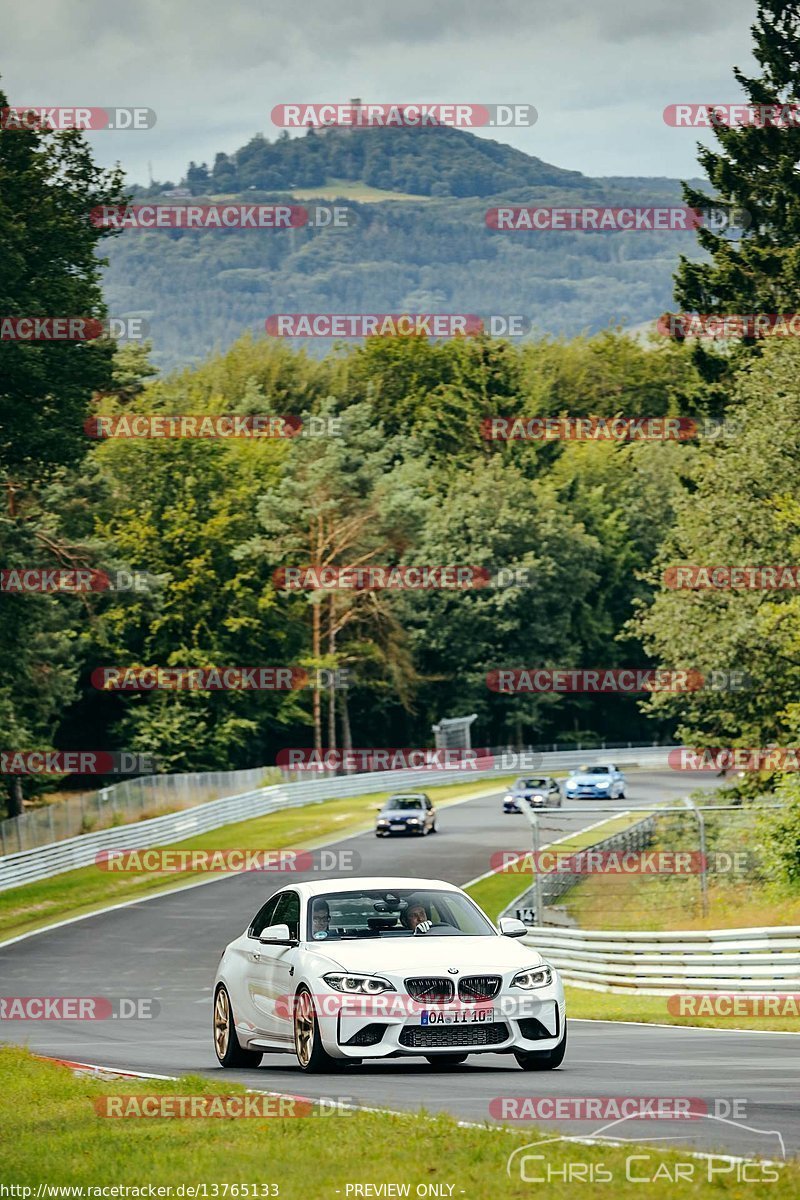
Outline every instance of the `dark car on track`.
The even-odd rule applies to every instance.
[[[562,803],[561,791],[556,781],[550,777],[539,777],[527,776],[517,779],[509,791],[504,797],[503,808],[504,813],[520,813],[524,810],[521,806],[525,803],[535,808],[544,807],[560,807]]]
[[[391,796],[381,808],[377,817],[375,833],[380,837],[403,833],[424,835],[436,832],[436,811],[429,797],[424,793],[402,793]]]

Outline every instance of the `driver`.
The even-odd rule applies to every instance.
[[[312,932],[315,934],[329,931],[330,917],[330,909],[327,901],[323,899],[314,901],[312,909]]]
[[[406,909],[401,918],[403,924],[415,934],[426,934],[432,927],[430,916],[421,900],[411,897],[408,902]]]

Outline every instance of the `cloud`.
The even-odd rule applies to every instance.
[[[127,0],[86,0],[67,6],[60,0],[38,0],[35,20],[20,5],[6,8],[3,32],[2,81],[13,103],[142,105],[155,109],[159,118],[153,131],[93,134],[94,153],[103,164],[120,160],[132,178],[145,181],[150,162],[157,178],[179,178],[189,160],[212,161],[216,150],[234,151],[256,132],[275,137],[268,115],[276,103],[348,99],[507,102],[533,102],[541,117],[534,129],[507,131],[502,139],[549,161],[592,174],[667,175],[696,174],[693,133],[665,128],[660,113],[668,102],[739,98],[730,70],[733,62],[748,67],[753,0],[675,0],[670,6],[648,0],[563,0],[557,5],[547,0],[406,0],[400,5],[378,0],[340,0],[339,4],[278,5],[272,0]]]

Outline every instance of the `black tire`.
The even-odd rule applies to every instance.
[[[445,1054],[447,1055],[430,1056],[426,1056],[427,1060],[432,1067],[439,1069],[449,1069],[461,1065],[467,1058],[468,1054]]]
[[[436,822],[434,821],[431,827],[431,828],[430,832],[436,834],[437,830]]]
[[[561,1040],[553,1050],[542,1053],[519,1051],[515,1050],[514,1055],[520,1067],[527,1071],[539,1071],[555,1069],[561,1065],[565,1055],[567,1044],[567,1031],[565,1022],[564,1034]]]
[[[307,988],[301,987],[295,995],[293,1025],[295,1051],[300,1068],[309,1073],[332,1072],[339,1069],[340,1062],[327,1054],[322,1045],[317,1018],[311,994]]]
[[[620,793],[618,798],[623,800],[627,799],[624,791]]]
[[[236,1034],[230,998],[224,985],[220,985],[215,993],[213,1013],[213,1031],[216,1056],[223,1067],[230,1068],[251,1068],[258,1067],[262,1059],[262,1052],[248,1050],[241,1048]]]

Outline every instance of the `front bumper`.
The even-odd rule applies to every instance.
[[[386,1000],[385,1006],[371,1004],[365,1013],[362,1006],[343,1003],[337,1014],[323,1015],[318,1012],[318,1025],[324,1048],[334,1058],[370,1059],[462,1053],[510,1052],[514,1049],[545,1052],[555,1048],[563,1036],[565,1013],[563,989],[559,982],[530,994],[504,991],[492,1000],[474,1007],[492,1007],[492,1020],[452,1024],[424,1022],[423,1014],[392,1011],[399,999],[407,1002],[410,998],[390,992],[371,1000]],[[461,1004],[435,1006],[437,1013],[463,1012],[470,1006]]]
[[[610,788],[603,789],[583,786],[566,792],[566,799],[573,799],[592,798],[597,799],[614,798],[614,789]]]
[[[382,825],[376,826],[376,833],[382,836],[401,836],[405,834],[422,834],[426,826],[422,823],[415,825],[403,822],[404,823],[396,823],[397,827],[393,828],[388,825]]]

